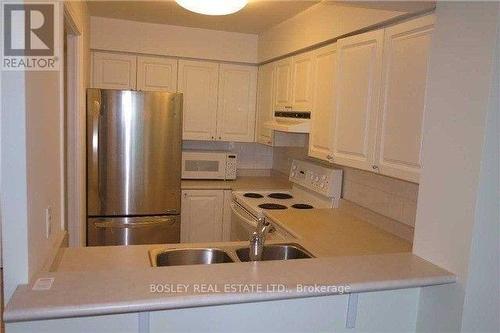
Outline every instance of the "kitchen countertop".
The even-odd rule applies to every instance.
[[[288,210],[269,210],[265,212],[266,216],[288,232],[301,239],[301,245],[312,252],[316,257],[341,256],[348,256],[405,252],[411,252],[412,244],[405,240],[383,230],[352,215],[349,210],[341,207],[334,209]]]
[[[148,245],[121,247],[65,248],[56,272],[45,272],[36,277],[54,277],[52,289],[44,291],[33,291],[29,285],[19,286],[5,309],[4,319],[8,322],[147,311],[306,297],[338,294],[338,290],[330,289],[300,291],[297,285],[350,286],[350,292],[362,292],[421,287],[455,282],[454,275],[410,253],[411,244],[351,215],[347,209],[318,209],[299,211],[270,211],[266,214],[281,227],[299,238],[289,240],[301,245],[317,257],[312,259],[258,262],[239,262],[224,264],[163,267],[151,268],[147,250],[155,248],[203,247],[207,246],[227,249],[232,254],[237,247],[248,246],[247,242],[192,244]],[[150,285],[189,286],[181,292],[155,293],[150,291]],[[239,291],[233,288],[244,284],[263,287],[259,290]],[[266,289],[273,284],[285,286],[286,292]],[[210,287],[205,293],[194,289],[202,284]],[[234,287],[228,291],[224,289]]]
[[[288,178],[281,176],[265,176],[261,177],[249,176],[240,176],[234,180],[182,180],[181,187],[183,190],[198,189],[243,190],[248,189],[254,190],[273,189],[286,189],[291,188],[291,182],[289,182]]]

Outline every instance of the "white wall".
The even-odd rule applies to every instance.
[[[319,43],[336,38],[342,35],[370,26],[381,23],[387,20],[406,14],[402,12],[374,9],[370,9],[339,5],[332,1],[326,1],[311,7],[291,18],[273,27],[259,35],[258,56],[259,62],[263,62]]]
[[[475,222],[473,229],[471,252],[469,259],[469,268],[462,320],[462,331],[467,332],[479,331],[488,332],[500,332],[500,270],[500,208],[499,204],[500,178],[500,135],[499,117],[500,111],[500,32],[499,30],[496,54],[496,62],[494,72],[496,76],[495,81],[491,88],[490,105],[487,119],[485,144],[483,148],[483,158],[481,163],[478,198],[476,203]]]
[[[491,106],[491,91],[495,72],[493,59],[497,41],[497,31],[499,20],[499,3],[474,2],[439,2],[436,11],[437,18],[431,49],[427,91],[422,158],[423,167],[420,186],[414,244],[414,253],[456,274],[459,280],[455,285],[426,288],[422,290],[416,331],[427,332],[451,331],[456,332],[465,331],[462,322],[463,317],[476,323],[482,320],[491,320],[488,316],[480,317],[482,311],[490,313],[487,302],[472,302],[481,305],[480,312],[464,305],[464,295],[475,292],[474,283],[468,284],[472,279],[481,279],[485,283],[493,283],[489,275],[496,273],[485,267],[498,251],[488,238],[482,239],[482,235],[491,234],[498,240],[498,220],[489,222],[488,217],[494,218],[498,213],[498,197],[492,198],[489,194],[495,192],[494,185],[487,185],[495,180],[485,178],[494,164],[486,158],[490,147],[484,145],[488,110]],[[494,285],[486,285],[490,293],[494,293]],[[485,206],[490,201],[497,202],[494,206]],[[481,272],[472,272],[477,266]]]
[[[55,72],[5,72],[2,76],[2,159],[1,171],[2,185],[2,217],[4,273],[4,285],[5,299],[8,300],[17,285],[27,283],[32,276],[51,260],[60,245],[65,233],[63,226],[63,152],[63,140],[62,71]],[[52,207],[51,235],[46,239],[45,208]],[[62,33],[63,19],[62,2],[61,4],[59,29]]]
[[[25,100],[25,76],[23,72],[2,72],[2,90],[1,155],[1,178],[2,244],[4,283],[4,299],[8,300],[19,283],[27,283],[28,279],[28,212],[26,166],[27,153],[26,144],[26,116],[24,98]]]
[[[131,21],[96,17],[91,17],[91,48],[93,49],[128,52],[173,56],[235,62],[257,63],[257,35],[227,32],[203,29]]]

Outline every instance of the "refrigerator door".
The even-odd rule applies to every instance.
[[[182,94],[159,92],[147,92],[87,89],[87,140],[88,216],[167,215],[180,214],[180,199],[182,120]]]
[[[88,234],[87,245],[90,246],[131,245],[176,243],[180,243],[180,216],[162,216],[140,217],[97,218],[89,218],[87,224]]]

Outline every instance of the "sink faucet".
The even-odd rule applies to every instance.
[[[262,217],[258,219],[257,230],[253,232],[250,238],[250,246],[249,257],[251,261],[260,261],[262,258],[262,254],[266,237],[269,232],[272,231],[272,225]]]

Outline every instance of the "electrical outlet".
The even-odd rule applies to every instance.
[[[45,214],[46,232],[46,236],[47,240],[50,236],[51,234],[52,214],[52,209],[49,205],[45,210]]]

